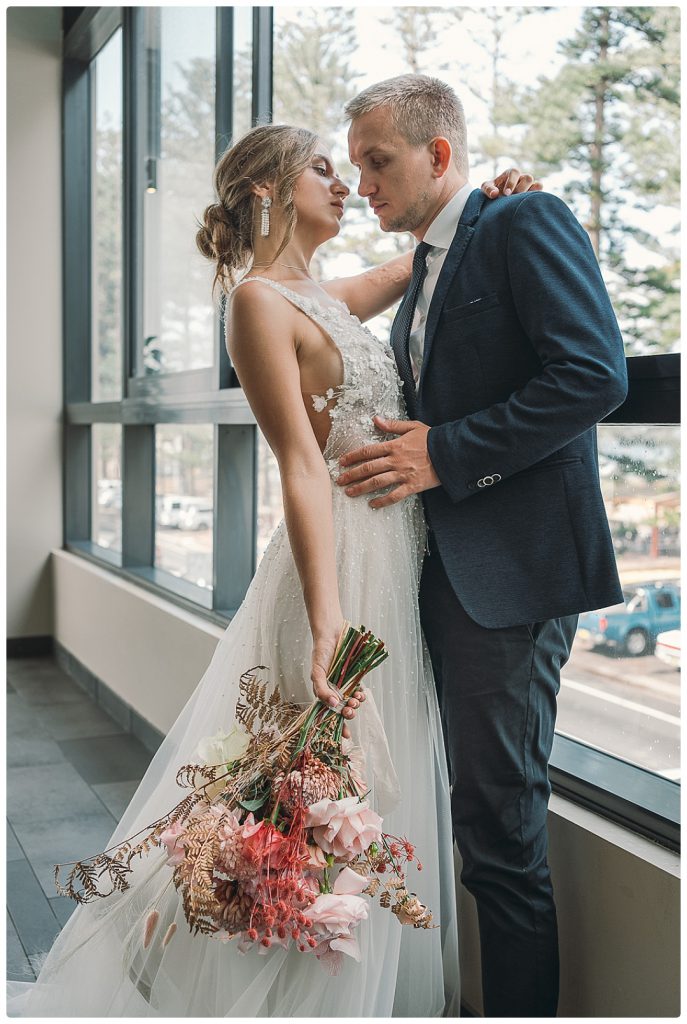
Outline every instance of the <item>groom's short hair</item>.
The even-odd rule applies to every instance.
[[[350,121],[380,107],[388,107],[394,128],[412,145],[421,146],[438,136],[447,138],[451,145],[454,159],[459,170],[464,174],[468,172],[467,133],[463,105],[454,90],[446,83],[437,78],[420,74],[404,74],[374,84],[364,90],[345,105],[344,113]]]

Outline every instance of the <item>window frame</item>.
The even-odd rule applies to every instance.
[[[137,378],[133,375],[142,328],[142,119],[138,116],[143,9],[94,7],[65,15],[63,75],[63,351],[64,355],[63,452],[63,547],[225,628],[237,610],[256,569],[257,495],[257,424],[225,352],[219,310],[215,322],[215,360],[212,368]],[[98,52],[120,26],[123,34],[124,187],[123,202],[123,337],[121,401],[91,402],[91,204],[82,198],[91,195],[91,125],[90,66]],[[209,592],[154,566],[155,491],[155,424],[211,423],[214,429],[213,591]],[[553,790],[676,851],[680,848],[680,785],[575,739],[556,733],[548,772]],[[680,424],[680,354],[669,353],[627,357],[629,390],[626,402],[603,421],[611,424]],[[95,423],[122,424],[122,556],[91,541],[91,426]],[[232,134],[233,8],[216,9],[216,155],[220,156]],[[273,8],[257,7],[253,9],[253,124],[270,119],[273,85]],[[231,523],[231,529],[219,531],[218,524]]]

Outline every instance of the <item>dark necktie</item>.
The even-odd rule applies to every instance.
[[[415,407],[415,385],[409,353],[409,338],[418,296],[427,271],[426,256],[432,246],[422,240],[417,246],[414,253],[411,278],[406,294],[392,325],[390,339],[404,387],[404,394],[408,413],[411,418]]]

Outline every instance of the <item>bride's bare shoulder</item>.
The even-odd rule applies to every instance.
[[[284,302],[283,297],[271,286],[261,279],[255,278],[246,278],[231,290],[227,297],[227,317],[249,319],[253,316],[259,315],[265,310],[271,310],[280,308]]]
[[[235,287],[227,296],[225,318],[228,345],[235,344],[259,334],[274,337],[280,335],[292,336],[292,309],[290,305],[278,291],[262,280],[248,278]]]

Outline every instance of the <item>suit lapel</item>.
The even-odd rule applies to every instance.
[[[486,198],[482,190],[476,188],[469,195],[452,242],[445,259],[434,290],[428,313],[424,339],[424,350],[420,378],[418,384],[418,395],[424,379],[434,337],[443,305],[449,286],[459,267],[474,232],[474,227]]]

